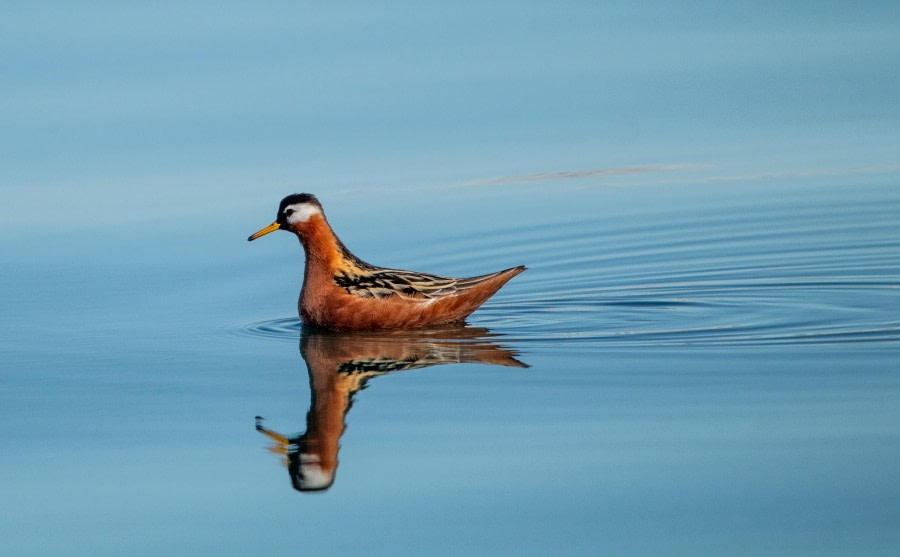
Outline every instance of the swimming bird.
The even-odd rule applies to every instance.
[[[411,271],[384,268],[365,262],[351,253],[336,235],[327,221],[321,204],[314,195],[303,193],[287,196],[281,201],[275,221],[248,237],[249,242],[279,229],[294,232],[303,246],[306,258],[303,283],[298,302],[299,315],[305,325],[337,331],[355,331],[405,329],[460,323],[513,277],[527,269],[523,265],[480,276],[465,278],[452,278]]]

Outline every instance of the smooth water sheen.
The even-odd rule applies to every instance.
[[[900,550],[900,84],[897,10],[891,6],[554,3],[338,5],[316,8],[297,3],[78,7],[34,2],[11,8],[0,21],[3,73],[0,251],[0,555],[897,555]],[[281,231],[247,244],[247,235],[271,222],[281,196],[304,190],[318,195],[335,230],[356,255],[382,266],[467,277],[517,265],[529,266],[460,327],[389,333],[331,334],[302,328],[296,308],[304,257],[295,237]]]

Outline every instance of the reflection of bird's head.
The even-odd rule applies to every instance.
[[[322,491],[328,489],[334,483],[335,475],[335,468],[323,468],[316,454],[300,452],[292,456],[289,466],[289,470],[293,487],[299,491]]]

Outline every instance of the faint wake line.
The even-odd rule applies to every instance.
[[[669,172],[692,169],[706,168],[708,165],[681,163],[683,164],[664,164],[577,170],[559,171],[525,175],[509,176],[475,180],[462,183],[461,186],[501,185],[532,182],[577,179],[600,176],[614,176],[649,173]]]

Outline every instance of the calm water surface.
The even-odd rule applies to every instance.
[[[893,472],[900,455],[900,220],[900,193],[888,183],[707,185],[677,188],[589,189],[542,197],[539,188],[495,191],[481,197],[482,211],[496,213],[463,229],[449,225],[465,204],[434,216],[415,201],[422,238],[413,242],[399,224],[370,229],[341,214],[341,196],[323,200],[346,243],[375,262],[461,275],[521,263],[531,266],[459,329],[385,335],[331,335],[303,330],[293,310],[302,267],[302,249],[286,232],[247,245],[244,237],[273,212],[249,210],[225,226],[171,226],[43,239],[39,244],[54,255],[52,266],[25,249],[14,254],[16,272],[1,279],[10,318],[3,323],[3,511],[4,544],[14,553],[371,553],[555,553],[614,553],[888,554],[898,541],[900,482]]]
[[[440,7],[401,2],[347,5],[155,3],[150,7],[31,2],[11,7],[0,22],[0,193],[0,555],[898,555],[900,542],[900,103],[898,12],[892,2],[855,5],[672,3],[458,3]],[[529,266],[459,328],[392,334],[329,335],[303,329],[295,314],[304,258],[295,237],[281,232],[247,244],[247,235],[272,221],[280,197],[302,190],[318,194],[336,231],[356,254],[379,265],[466,277],[521,264]]]

